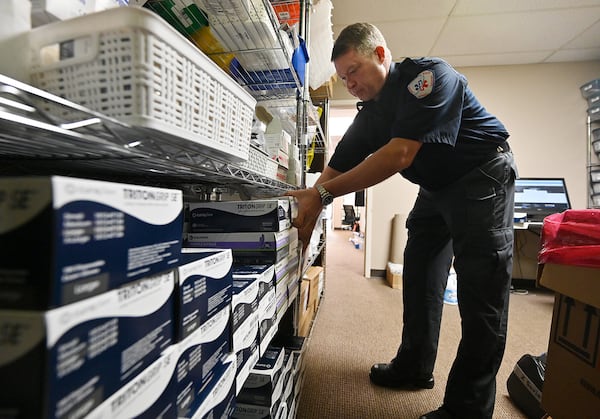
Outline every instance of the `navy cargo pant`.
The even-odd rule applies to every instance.
[[[432,192],[421,189],[407,221],[408,239],[404,255],[403,286],[403,301],[404,305],[402,341],[393,362],[395,367],[406,373],[427,376],[433,372],[437,352],[444,293],[453,256],[457,279],[458,308],[460,312],[462,334],[457,354],[449,375],[443,405],[461,419],[491,418],[495,401],[496,377],[505,349],[513,249],[513,220],[515,165],[512,153],[499,148],[499,152],[486,162],[443,190]]]

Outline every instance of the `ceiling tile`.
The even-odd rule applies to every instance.
[[[596,16],[590,15],[588,9],[576,9],[567,11],[528,12],[517,14],[506,14],[483,16],[451,17],[433,49],[433,54],[440,55],[459,55],[473,53],[490,53],[519,52],[540,50],[557,49],[576,36],[583,27],[590,26],[596,20]]]
[[[430,48],[434,43],[444,23],[444,19],[430,19],[426,21],[406,21],[399,24],[395,23],[381,23],[377,25],[386,39],[390,50],[394,59],[401,57],[420,55],[429,55]],[[334,32],[337,36],[343,27],[334,27]]]
[[[556,52],[546,59],[545,62],[560,62],[583,61],[587,61],[600,60],[600,48],[591,48],[589,49],[573,49],[561,50]]]
[[[600,19],[595,24],[590,27],[586,29],[580,34],[574,38],[564,45],[565,48],[591,48],[600,47]],[[596,15],[600,18],[600,7]]]
[[[453,16],[491,14],[521,11],[534,11],[556,9],[571,9],[580,7],[599,6],[600,0],[507,0],[497,1],[483,0],[458,0],[456,6],[453,11]]]
[[[511,53],[509,54],[489,54],[467,55],[455,55],[441,56],[452,65],[456,67],[483,66],[513,65],[537,63],[541,63],[552,51],[539,51],[537,52]]]
[[[455,3],[455,0],[431,0],[409,1],[387,0],[378,0],[376,5],[370,5],[362,0],[332,0],[333,7],[333,23],[339,25],[345,25],[357,22],[370,22],[376,25],[381,22],[400,21],[433,17],[444,17],[449,15]]]
[[[390,22],[379,23],[377,26],[381,31],[386,39],[393,58],[397,59],[400,57],[429,55],[431,47],[435,42],[445,22],[445,18],[431,18],[433,19],[405,21],[396,23]]]
[[[417,2],[402,0],[379,0],[374,8],[362,0],[333,0],[332,20],[335,37],[348,24],[360,21],[370,21],[382,30],[395,59],[410,56],[437,55],[454,59],[465,66],[537,63],[549,61],[597,60],[597,51],[600,47],[600,0],[424,0]]]

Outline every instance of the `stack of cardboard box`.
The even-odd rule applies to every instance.
[[[309,334],[313,319],[316,313],[320,301],[320,297],[323,288],[324,274],[323,268],[319,266],[310,266],[306,271],[302,279],[300,295],[300,310],[299,335],[305,337]]]
[[[600,408],[600,268],[584,267],[547,263],[539,265],[538,274],[538,284],[556,292],[547,359],[546,370],[542,393],[542,406],[554,419],[569,418],[597,418]]]

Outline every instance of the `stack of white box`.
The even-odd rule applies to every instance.
[[[181,258],[182,260],[178,268],[176,326],[177,342],[174,346],[175,358],[173,373],[171,381],[175,388],[177,412],[179,418],[204,417],[212,412],[217,417],[227,416],[231,414],[235,400],[235,386],[236,364],[231,345],[232,322],[231,309],[233,284],[232,271],[233,260],[230,249],[197,249],[183,248]]]
[[[288,417],[292,418],[296,417],[296,411],[299,401],[304,380],[306,364],[304,360],[305,353],[305,338],[300,336],[288,336],[282,343],[287,355],[291,358],[291,368],[289,378],[284,378],[284,391],[283,396],[288,408]],[[289,365],[285,360],[283,365]]]
[[[286,373],[291,370],[291,361],[284,367],[285,353],[284,348],[278,347],[269,347],[260,358],[244,383],[237,397],[236,406],[233,414],[233,418],[247,419],[256,419],[268,417],[277,418],[284,418],[288,417],[287,403],[283,398],[283,390]]]
[[[277,179],[287,183],[288,179],[288,171],[290,167],[290,150],[292,146],[291,141],[291,135],[280,127],[275,127],[277,124],[272,123],[267,126],[267,129],[264,135],[265,141],[265,149],[270,158],[274,160],[278,163],[277,176],[276,174]]]
[[[300,251],[297,229],[290,226],[296,210],[295,202],[291,197],[244,201],[189,203],[189,232],[186,236],[186,245],[191,248],[209,247],[231,249],[235,265],[233,269],[232,324],[232,349],[237,361],[237,391],[239,392],[258,358],[264,355],[268,346],[278,330],[279,322],[299,292],[299,281]]]
[[[268,345],[278,330],[278,324],[276,308],[275,266],[271,264],[265,264],[263,265],[236,265],[233,270],[233,276],[234,280],[246,281],[250,280],[257,281],[258,287],[257,299],[258,303],[257,309],[258,331],[259,356],[263,355]]]
[[[231,311],[233,282],[232,275],[232,255],[230,249],[214,249],[182,248],[180,260],[175,271],[175,305],[169,317],[173,319],[174,343],[165,349],[159,359],[135,379],[92,412],[92,418],[137,417],[147,415],[155,417],[200,418],[209,417],[230,417],[235,407],[237,363],[231,346],[232,320]],[[134,393],[139,401],[137,411],[122,402],[131,398]]]
[[[283,418],[291,418],[295,417],[305,370],[304,355],[304,338],[296,336],[289,336],[274,344],[269,346],[250,373],[237,397],[236,407],[232,417],[242,419]]]
[[[0,339],[0,375],[11,378],[0,383],[0,411],[14,411],[19,417],[130,417],[132,412],[150,414],[171,412],[174,398],[171,387],[155,384],[167,360],[161,353],[170,349],[174,341],[173,329],[175,270],[180,253],[183,210],[181,191],[100,181],[53,176],[48,177],[0,179],[0,244],[3,250],[0,254],[0,327],[6,338]],[[152,403],[131,393],[115,402],[114,397],[137,383],[137,387],[154,389]],[[110,413],[106,407],[106,400],[113,398]]]

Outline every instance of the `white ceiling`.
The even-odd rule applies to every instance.
[[[600,60],[600,0],[368,0],[333,0],[332,20],[334,37],[348,24],[360,21],[373,23],[383,32],[395,61],[404,57],[429,56],[442,57],[455,66],[480,66]]]

